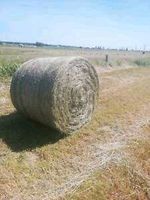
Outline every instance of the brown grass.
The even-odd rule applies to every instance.
[[[150,68],[138,68],[128,69],[98,70],[100,75],[100,93],[99,106],[95,115],[90,123],[72,136],[63,138],[55,132],[41,125],[26,119],[16,113],[12,113],[14,109],[10,101],[9,92],[9,80],[0,82],[0,116],[0,190],[0,199],[29,199],[56,199],[60,198],[77,200],[82,199],[103,199],[128,200],[132,199],[147,200],[149,197],[149,175],[150,171],[149,166],[149,111],[150,107],[149,103],[150,95]]]
[[[111,166],[107,166],[107,168],[101,170],[93,175],[90,179],[86,181],[83,186],[81,186],[77,193],[73,194],[66,198],[66,199],[77,200],[85,199],[86,200],[92,199],[97,200],[132,200],[136,199],[143,200],[148,200],[149,198],[149,192],[147,186],[144,179],[143,179],[133,172],[132,167],[134,166],[130,167],[128,163],[127,166],[125,164],[119,165],[112,164]]]

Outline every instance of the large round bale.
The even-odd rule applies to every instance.
[[[17,70],[12,79],[10,92],[13,104],[17,110],[25,115],[30,118],[40,122],[58,130],[64,133],[71,133],[79,128],[91,119],[91,116],[96,106],[99,94],[99,83],[97,74],[93,66],[89,62],[82,58],[78,57],[56,57],[54,58],[42,58],[34,59],[24,63],[21,67]]]

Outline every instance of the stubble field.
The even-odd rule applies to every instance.
[[[146,200],[150,199],[150,53],[143,54],[140,52],[128,52],[73,49],[72,50],[62,49],[29,48],[9,47],[0,47],[0,199],[27,200],[47,200],[54,199],[77,200],[138,200]],[[66,137],[46,127],[25,118],[16,112],[10,100],[9,91],[11,76],[21,63],[29,59],[37,57],[58,56],[73,56],[84,56],[94,65],[98,73],[100,82],[100,94],[99,103],[91,122],[78,131],[76,134]],[[105,55],[108,54],[109,60],[107,64],[105,61]]]

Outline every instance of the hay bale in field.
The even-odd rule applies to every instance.
[[[34,59],[24,63],[14,75],[11,83],[11,87],[10,92],[12,101],[17,110],[30,118],[40,122],[58,130],[64,133],[70,133],[76,130],[91,119],[91,116],[96,105],[99,93],[99,83],[97,74],[95,70],[91,64],[87,61],[82,58],[68,57],[58,57],[56,58],[42,58]]]

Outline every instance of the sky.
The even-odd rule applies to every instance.
[[[0,41],[38,42],[41,42],[51,44],[72,45],[79,46],[87,46],[91,47],[96,46],[103,46],[107,48],[129,48],[144,49],[142,48],[150,49],[150,0],[0,0]]]

